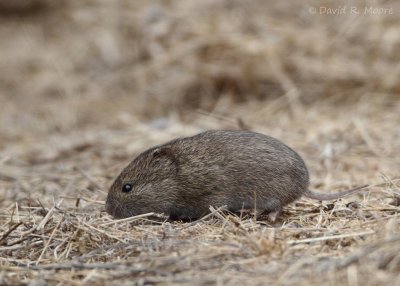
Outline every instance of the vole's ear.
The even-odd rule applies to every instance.
[[[164,165],[169,166],[175,169],[175,172],[178,173],[179,169],[179,163],[175,154],[174,150],[173,150],[169,147],[163,146],[159,146],[161,147],[158,147],[152,151],[152,163],[156,164],[160,164]]]

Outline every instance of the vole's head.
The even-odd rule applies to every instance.
[[[178,162],[172,149],[167,146],[159,146],[146,151],[133,160],[121,173],[116,179],[110,187],[105,206],[107,212],[116,218],[123,218],[150,212],[157,212],[168,213],[170,208],[176,187],[176,178],[178,171]]]

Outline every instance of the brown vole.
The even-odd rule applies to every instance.
[[[276,139],[262,134],[246,131],[207,131],[191,137],[179,138],[162,145],[154,147],[144,152],[134,159],[121,173],[114,182],[109,191],[106,203],[106,211],[117,218],[122,218],[150,212],[157,212],[166,214],[175,219],[193,219],[198,218],[207,213],[210,205],[217,207],[225,205],[232,211],[237,211],[256,208],[270,214],[272,219],[281,212],[282,207],[304,196],[318,200],[333,200],[355,192],[366,186],[339,193],[329,194],[321,194],[308,191],[309,181],[308,171],[302,158],[292,149]]]

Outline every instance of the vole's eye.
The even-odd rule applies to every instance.
[[[125,184],[124,184],[122,188],[122,192],[128,193],[129,192],[133,189],[133,187],[131,183],[127,183]]]

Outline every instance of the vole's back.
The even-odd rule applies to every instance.
[[[307,190],[309,182],[308,172],[304,162],[296,152],[281,142],[271,137],[257,133],[244,131],[207,131],[191,137],[175,140],[167,144],[176,152],[180,167],[177,179],[185,186],[188,193],[180,194],[180,196],[203,201],[205,205],[227,205],[230,210],[239,210],[243,208],[254,208],[254,199],[258,208],[270,211],[280,210],[281,207],[301,197]]]

